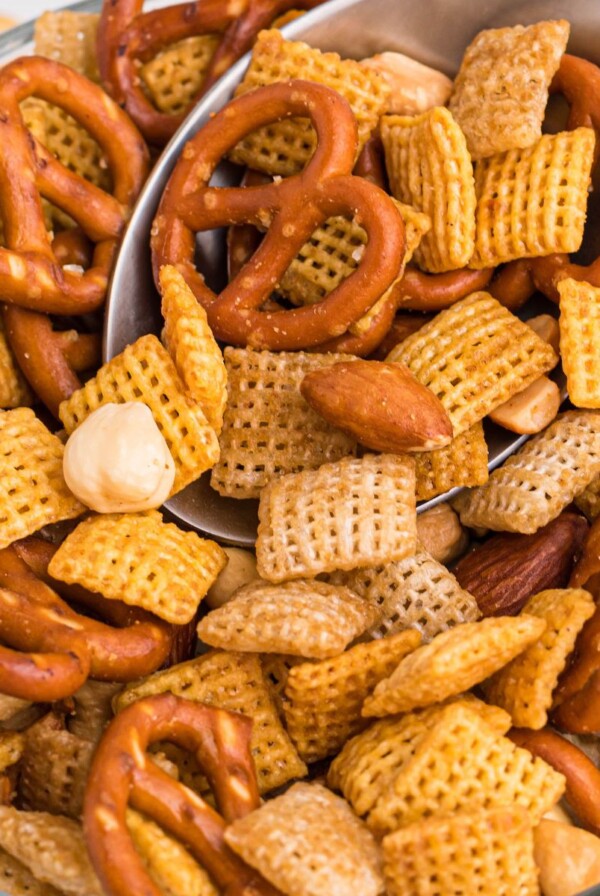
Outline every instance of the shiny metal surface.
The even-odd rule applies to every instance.
[[[302,39],[323,50],[334,50],[346,56],[361,58],[385,49],[401,51],[450,74],[455,73],[466,45],[481,28],[533,23],[545,18],[566,18],[573,23],[569,50],[600,63],[600,4],[595,0],[480,0],[478,4],[457,0],[429,0],[425,4],[401,0],[331,0],[325,5],[289,24],[284,31],[289,38]],[[105,358],[110,358],[143,333],[160,331],[159,301],[151,278],[149,236],[152,220],[168,177],[186,141],[230,98],[248,63],[244,58],[231,69],[194,110],[162,155],[140,198],[121,249],[110,290],[105,333]],[[206,476],[169,501],[166,508],[179,522],[230,544],[249,546],[254,542],[256,527],[256,502],[223,499],[211,490]],[[224,235],[218,232],[198,238],[199,248],[208,282],[217,287],[224,277]],[[489,430],[490,468],[497,466],[525,440],[490,425]],[[590,218],[600,222],[600,209],[592,202]],[[423,510],[444,499],[447,494],[420,505]],[[231,182],[226,169],[215,183]],[[592,237],[600,235],[600,228],[592,228]]]

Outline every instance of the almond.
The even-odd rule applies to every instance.
[[[531,596],[545,589],[565,587],[573,565],[581,549],[589,527],[584,518],[574,513],[566,512],[532,535],[501,533],[494,536],[465,555],[454,568],[453,572],[461,587],[474,595],[483,616],[516,615]]]
[[[452,425],[439,399],[415,378],[404,364],[359,360],[340,363],[313,371],[305,376],[300,387],[303,397],[324,419],[353,437],[362,445],[377,451],[395,453],[432,450],[446,446],[452,440]]]

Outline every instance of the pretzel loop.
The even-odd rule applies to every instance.
[[[179,698],[169,694],[162,694],[137,701],[118,714],[111,722],[97,749],[87,785],[84,807],[84,831],[91,860],[108,896],[129,896],[134,893],[161,896],[161,892],[150,879],[128,833],[125,818],[128,804],[151,817],[188,847],[226,896],[278,896],[278,892],[232,852],[224,842],[226,823],[244,816],[261,805],[250,750],[251,720],[241,715]],[[148,747],[158,740],[168,740],[195,754],[215,794],[223,818],[194,792],[169,777],[146,754]]]

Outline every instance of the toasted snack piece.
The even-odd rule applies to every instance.
[[[162,112],[173,115],[183,112],[190,104],[201,88],[207,69],[220,40],[218,35],[207,34],[194,36],[177,42],[167,47],[141,66],[140,77],[153,104]]]
[[[431,321],[392,350],[387,360],[406,364],[420,381],[439,397],[451,420],[456,437],[557,364],[557,357],[552,348],[535,334],[531,329],[486,292],[476,292],[439,314]]]
[[[320,785],[299,783],[293,786],[286,793],[271,800],[244,818],[236,820],[226,831],[225,838],[228,845],[247,862],[284,893],[305,896],[321,893],[334,893],[338,896],[375,896],[384,892],[380,850],[370,833],[345,802]]]
[[[262,492],[259,507],[259,525],[256,546],[258,572],[264,579],[276,582],[288,579],[315,576],[320,573],[375,565],[400,559],[413,553],[415,548],[416,518],[414,498],[414,465],[410,458],[391,455],[368,455],[360,459],[347,459],[323,465],[317,470],[284,476],[268,485]]]
[[[582,589],[570,588],[546,590],[534,595],[525,605],[522,612],[527,615],[538,616],[546,622],[546,628],[539,639],[497,673],[487,682],[485,690],[488,701],[508,710],[516,726],[537,729],[543,728],[547,722],[547,712],[552,704],[552,696],[558,680],[574,647],[577,635],[585,623],[595,612],[595,604],[591,594]]]
[[[521,150],[517,149],[477,162],[475,168],[475,184],[477,199],[475,251],[468,265],[475,269],[491,267],[517,258],[578,251],[583,237],[595,142],[594,133],[590,128],[581,127],[571,131],[544,135],[534,146]]]
[[[0,886],[5,896],[62,896],[61,891],[36,879],[25,865],[12,857],[9,853],[4,850],[0,849]]]
[[[19,368],[6,338],[2,317],[0,314],[0,409],[8,409],[32,405],[33,395],[24,377]]]
[[[186,395],[185,388],[167,351],[154,335],[143,336],[100,368],[96,375],[59,406],[60,418],[69,435],[97,408],[110,402],[117,403],[141,401],[150,407],[157,425],[166,441],[176,466],[176,476],[171,494],[175,494],[214,465],[219,455],[217,436],[199,406]]]
[[[0,693],[0,723],[11,722],[14,717],[29,709],[33,705],[28,701]]]
[[[399,200],[428,215],[433,224],[415,251],[415,258],[420,267],[431,272],[440,272],[464,267],[468,264],[474,250],[476,198],[472,167],[464,136],[448,110],[443,107],[437,107],[416,117],[385,115],[381,122],[381,132],[392,194]]]
[[[257,655],[218,651],[214,651],[195,659],[155,674],[139,683],[129,686],[115,699],[116,711],[143,697],[168,691],[176,695],[226,709],[243,713],[253,719],[251,747],[261,793],[267,792],[307,773],[306,767],[297,754],[279,719],[274,701]]]
[[[370,68],[382,75],[391,88],[391,95],[388,102],[387,112],[405,115],[412,115],[424,112],[433,107],[446,105],[452,89],[452,81],[443,73],[398,52],[384,52],[360,61],[362,66]]]
[[[457,626],[436,636],[432,642],[416,650],[402,661],[391,676],[380,683],[363,705],[363,716],[383,716],[435,703],[466,690],[479,683],[527,648],[543,634],[546,624],[543,619],[523,615],[519,617],[495,617]]]
[[[559,342],[560,340],[560,330],[558,320],[550,314],[541,314],[534,317],[527,319],[526,323],[531,328],[545,341],[549,343],[558,355],[560,352]]]
[[[172,264],[161,267],[159,276],[162,299],[161,310],[165,320],[164,337],[166,346],[175,363],[176,368],[190,395],[200,406],[210,424],[218,435],[221,431],[225,406],[227,402],[227,375],[222,353],[208,324],[206,312],[197,300],[178,270]]]
[[[409,628],[415,628],[427,643],[440,633],[466,622],[475,622],[481,615],[474,597],[460,587],[454,576],[418,544],[415,554],[404,559],[372,568],[360,569],[337,575],[335,580],[339,580],[370,604],[378,609],[377,621],[367,629],[366,635],[372,638],[383,638]]]
[[[261,656],[261,663],[263,671],[271,693],[275,702],[281,719],[285,722],[284,703],[284,694],[290,670],[297,665],[306,663],[305,659],[301,657],[277,654],[265,654]]]
[[[96,54],[96,38],[99,15],[90,13],[80,13],[64,10],[44,13],[36,19],[34,27],[34,44],[35,54],[61,62],[99,84],[99,75]]]
[[[226,546],[223,549],[228,559],[227,564],[209,590],[206,596],[206,603],[212,609],[216,609],[226,603],[238,589],[259,577],[256,568],[256,559],[254,553],[244,549]]]
[[[32,534],[47,525],[80,516],[86,510],[67,488],[63,475],[62,466],[64,448],[60,440],[49,431],[29,408],[18,408],[0,412],[0,548],[4,548],[16,540]]]
[[[531,534],[558,516],[561,512],[600,472],[600,415],[593,411],[573,411],[559,415],[554,423],[543,432],[533,437],[505,462],[503,466],[494,470],[486,484],[460,494],[453,502],[464,525]]]
[[[491,411],[489,417],[495,423],[510,431],[520,434],[536,434],[548,426],[557,415],[562,399],[558,384],[544,375],[531,384],[525,389]]]
[[[309,763],[337,753],[348,739],[364,728],[367,724],[361,716],[362,702],[378,682],[389,675],[401,660],[421,643],[420,633],[410,630],[379,640],[357,645],[331,659],[315,663],[303,663],[290,668],[285,687],[284,708],[287,729],[302,759]]]
[[[103,896],[104,892],[91,866],[80,825],[71,819],[42,812],[31,812],[19,811],[11,807],[0,806],[0,846],[29,869],[36,879],[57,888],[61,893],[79,896],[84,893],[88,896]]]
[[[574,500],[576,505],[585,515],[591,521],[595,520],[600,513],[600,476],[596,476],[582,492],[576,496]]]
[[[356,118],[358,130],[358,153],[366,142],[387,106],[390,89],[382,77],[353,60],[344,60],[336,53],[323,53],[302,42],[286,41],[276,29],[260,32],[254,46],[251,62],[243,80],[236,90],[236,96],[263,85],[299,78],[323,84],[337,91],[348,101]],[[230,156],[233,161],[268,174],[291,175],[301,170],[313,154],[316,143],[315,132],[307,120],[292,119],[258,129],[240,142]]]
[[[551,81],[558,68],[568,40],[570,27],[566,20],[540,22],[527,27],[521,25],[481,31],[466,49],[450,100],[449,107],[466,136],[467,144],[473,159],[479,159],[512,149],[528,147],[539,140]]]
[[[122,684],[88,679],[84,685],[73,695],[73,708],[67,719],[67,728],[70,733],[81,739],[97,744],[113,714],[111,702],[122,689]]]
[[[570,400],[576,407],[589,408],[600,408],[600,290],[585,282],[567,278],[559,282],[557,287],[560,295],[560,347],[563,369],[567,378],[567,389]]]
[[[385,837],[383,843],[386,892],[391,896],[429,896],[434,893],[442,893],[446,896],[462,896],[466,893],[476,893],[480,896],[539,896],[538,875],[533,853],[533,830],[527,810],[519,805],[481,809],[434,817],[410,825]]]
[[[197,631],[200,638],[211,646],[240,651],[286,654],[321,659],[339,654],[378,617],[377,609],[345,587],[315,581],[303,580],[274,584],[258,580],[242,587],[224,606],[211,612],[200,621]]]
[[[457,487],[473,486],[484,484],[489,477],[488,466],[488,447],[484,435],[482,423],[478,421],[459,435],[456,435],[446,447],[424,452],[416,452],[411,455],[415,461],[416,477],[416,501],[424,501]]]
[[[534,857],[539,870],[541,888],[545,896],[572,896],[600,883],[600,838],[578,827],[552,820],[542,819],[534,831]]]
[[[271,352],[227,347],[224,354],[228,380],[228,399],[220,441],[220,456],[211,473],[211,486],[222,495],[237,498],[258,498],[262,489],[273,479],[284,474],[301,472],[355,453],[355,440],[327,422],[309,406],[300,391],[300,383],[307,372],[329,366],[339,361],[351,359],[349,355],[294,352]]]
[[[435,561],[446,566],[459,557],[466,551],[469,543],[469,538],[456,513],[448,503],[442,502],[417,516],[417,537],[421,546]]]
[[[143,608],[172,623],[185,624],[193,619],[200,602],[226,562],[226,555],[217,543],[203,539],[193,532],[185,532],[173,524],[163,522],[159,512],[151,511],[138,514],[106,514],[90,517],[80,524],[63,542],[49,564],[48,571],[52,577],[70,584],[78,584],[105,597]]]

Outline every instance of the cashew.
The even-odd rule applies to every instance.
[[[445,106],[452,89],[452,81],[444,74],[397,52],[384,52],[362,61],[362,65],[378,72],[388,83],[393,88],[389,101],[388,111],[397,114],[416,114],[436,106]]]
[[[531,434],[538,433],[552,422],[558,412],[561,401],[560,391],[557,384],[543,375],[524,390],[493,410],[489,415],[493,421],[504,428],[519,434]]]
[[[417,533],[419,541],[425,549],[434,559],[443,564],[449,563],[465,552],[468,545],[468,537],[459,520],[458,516],[448,504],[442,503],[417,516]]]
[[[207,604],[211,609],[215,609],[225,604],[237,589],[258,577],[256,569],[256,558],[250,551],[226,546],[224,550],[228,557],[228,563],[210,588],[205,599]]]

